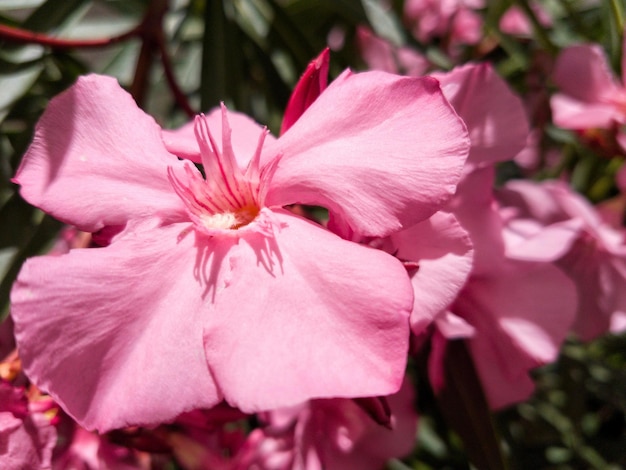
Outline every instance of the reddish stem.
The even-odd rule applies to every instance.
[[[147,11],[141,23],[129,31],[114,37],[81,40],[59,38],[10,26],[0,24],[0,39],[16,43],[27,44],[37,44],[55,49],[88,48],[97,48],[104,47],[136,37],[141,38],[142,44],[135,71],[133,82],[130,87],[130,91],[138,105],[143,103],[149,82],[149,73],[154,61],[154,53],[158,51],[160,55],[166,79],[177,104],[191,117],[197,114],[190,105],[186,96],[178,85],[167,49],[162,27],[163,19],[168,7],[168,0],[155,0],[150,3]]]
[[[150,73],[154,60],[154,53],[158,48],[158,42],[157,38],[160,33],[161,35],[163,19],[168,7],[168,0],[155,0],[150,2],[143,20],[140,26],[140,35],[142,42],[135,70],[133,81],[130,87],[129,91],[139,106],[143,107],[147,90],[149,83]]]
[[[158,43],[161,56],[161,60],[166,79],[177,103],[185,112],[191,118],[198,114],[191,106],[186,96],[179,86],[177,82],[169,56],[167,52],[166,44],[161,33]]]
[[[166,80],[177,104],[191,117],[197,114],[191,107],[185,95],[178,85],[166,47],[166,43],[163,32],[163,19],[168,7],[168,0],[153,0],[141,25],[141,32],[142,44],[135,72],[135,76],[130,88],[131,93],[138,104],[143,104],[149,80],[150,70],[154,61],[154,53],[159,52]]]
[[[56,49],[85,48],[97,48],[104,47],[127,40],[140,34],[142,29],[140,25],[120,35],[112,37],[93,39],[67,39],[50,36],[46,34],[33,32],[23,29],[0,24],[0,38],[14,43],[38,44]]]

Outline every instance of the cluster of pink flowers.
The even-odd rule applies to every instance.
[[[496,166],[529,149],[529,127],[523,103],[488,63],[465,64],[447,72],[434,72],[416,52],[396,49],[364,29],[359,35],[365,59],[375,71],[343,73],[328,85],[328,50],[310,64],[290,99],[279,138],[246,116],[222,106],[173,131],[161,129],[112,78],[89,74],[49,103],[14,179],[24,199],[72,227],[51,254],[26,261],[12,290],[11,311],[20,362],[0,343],[0,423],[1,462],[11,468],[156,468],[169,454],[184,468],[247,469],[375,469],[413,450],[417,425],[414,383],[406,373],[408,356],[418,354],[429,342],[428,375],[435,391],[446,389],[446,359],[437,354],[447,342],[465,340],[490,407],[495,410],[527,398],[535,388],[529,371],[555,360],[567,334],[586,340],[626,329],[626,251],[623,227],[611,223],[564,181],[513,180],[495,189]],[[610,73],[600,48],[586,45],[563,51],[553,77],[561,91],[552,98],[555,124],[585,133],[598,128],[609,130],[624,149],[626,90]],[[421,41],[451,31],[459,42],[476,42],[476,10],[484,6],[481,1],[406,2],[406,18],[417,18],[415,34]],[[310,206],[326,209],[328,217],[318,218]],[[258,426],[247,430],[251,415]]]

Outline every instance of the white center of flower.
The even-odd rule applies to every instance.
[[[212,214],[208,212],[200,216],[200,220],[206,228],[231,229],[237,229],[250,223],[255,219],[259,212],[259,208],[254,206],[247,206],[234,212],[228,211],[221,213]]]
[[[208,119],[202,115],[195,118],[195,132],[199,146],[206,179],[204,179],[198,170],[188,163],[184,167],[185,175],[175,174],[173,167],[168,169],[168,175],[173,188],[185,204],[188,212],[197,229],[209,235],[213,235],[215,231],[236,230],[253,222],[258,215],[263,204],[266,183],[275,169],[275,161],[260,170],[260,154],[267,131],[261,133],[255,153],[250,160],[245,170],[241,169],[235,157],[231,142],[231,130],[228,123],[226,108],[222,104],[222,149],[219,149],[209,130]]]

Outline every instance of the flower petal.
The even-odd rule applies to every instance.
[[[412,225],[432,215],[454,193],[468,150],[468,140],[464,125],[442,95],[437,81],[431,78],[400,77],[382,72],[346,73],[333,82],[305,112],[296,123],[264,153],[267,158],[283,155],[273,178],[273,186],[266,198],[267,205],[308,204],[326,207],[336,219],[342,235],[352,232],[358,235],[383,236]]]
[[[476,333],[469,341],[471,351],[490,404],[494,408],[499,408],[527,397],[532,388],[521,387],[525,383],[532,383],[526,373],[531,369],[555,360],[561,343],[564,339],[574,319],[577,305],[574,285],[559,269],[550,264],[509,261],[499,272],[495,272],[490,276],[470,279],[451,311],[467,320],[476,329]]]
[[[160,129],[153,119],[140,110],[130,96],[110,77],[91,75],[77,79],[77,83],[68,90],[52,100],[37,125],[33,142],[26,153],[13,181],[21,186],[20,193],[27,201],[59,219],[85,231],[94,232],[108,225],[124,225],[128,220],[149,216],[172,220],[178,220],[185,215],[182,203],[172,189],[167,177],[166,166],[177,166],[178,160],[166,151],[161,141]]]
[[[446,209],[452,212],[463,228],[469,233],[474,251],[472,271],[472,276],[480,276],[498,269],[504,259],[505,253],[504,241],[502,237],[502,229],[503,223],[493,200],[493,184],[495,180],[495,166],[488,166],[477,170],[466,175],[458,187],[456,195]]]
[[[621,87],[613,74],[603,49],[598,45],[585,44],[569,47],[564,50],[557,59],[553,75],[553,79],[562,92],[578,100],[586,102],[596,102],[615,97],[615,94],[620,92]]]
[[[406,271],[397,260],[381,251],[343,240],[315,224],[279,209],[272,213],[274,224],[282,226],[271,240],[258,234],[242,238],[229,254],[229,260],[221,265],[232,270],[222,289],[216,293],[214,307],[204,333],[206,353],[211,369],[229,403],[245,411],[258,411],[293,405],[311,398],[374,396],[390,394],[398,390],[402,381],[408,348],[409,328],[408,317],[412,304],[412,291]]]
[[[196,253],[193,236],[181,237],[182,223],[164,227],[131,226],[107,248],[73,250],[67,255],[34,258],[26,262],[12,291],[12,309],[20,355],[28,375],[37,386],[47,391],[84,427],[104,431],[125,426],[164,422],[187,410],[215,405],[221,398],[207,366],[202,343],[202,321],[205,314],[203,288],[194,276]]]
[[[590,103],[573,98],[568,95],[559,93],[554,95],[551,99],[550,104],[554,123],[558,126],[567,129],[609,128],[614,120],[620,119],[621,115],[618,109],[614,104],[598,102]]]
[[[413,311],[411,315],[411,326],[414,334],[418,334],[451,304],[463,286],[471,269],[473,253],[471,241],[454,216],[438,211],[430,219],[391,236],[392,241],[398,258],[405,261],[414,261],[419,263],[419,269],[411,277],[415,295]]]
[[[491,65],[485,63],[480,65],[472,64],[459,67],[447,73],[433,74],[440,81],[443,93],[466,124],[471,142],[471,147],[466,170],[511,159],[525,147],[529,131],[528,122],[522,102],[509,88],[505,81],[496,73]]]
[[[297,83],[291,95],[285,111],[281,128],[280,134],[284,134],[320,94],[327,87],[330,56],[330,48],[325,48],[315,59],[311,61]]]

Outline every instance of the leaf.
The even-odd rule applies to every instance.
[[[41,74],[43,67],[43,63],[36,63],[30,67],[19,70],[10,75],[0,76],[0,90],[3,90],[0,94],[0,122],[3,121],[10,110],[10,106],[27,93],[35,83]]]
[[[46,32],[62,26],[66,22],[77,16],[82,16],[85,8],[89,6],[92,0],[65,0],[61,2],[54,0],[48,0],[40,6],[26,19],[22,25],[24,29],[40,32]]]
[[[404,31],[400,22],[392,10],[384,8],[379,1],[371,0],[362,0],[362,4],[370,24],[376,34],[380,37],[388,40],[396,46],[401,46],[406,43],[406,39]]]
[[[233,43],[232,39],[233,33],[231,21],[226,17],[223,0],[206,0],[204,13],[205,27],[203,39],[203,46],[200,95],[201,99],[201,109],[206,111],[233,96],[229,92],[228,80],[237,81],[238,77],[229,73],[232,68],[232,64],[238,52],[232,47]]]
[[[281,45],[287,50],[291,51],[292,55],[295,60],[298,71],[302,71],[315,56],[317,56],[325,44],[325,42],[318,45],[314,44],[316,38],[308,37],[305,30],[299,29],[282,7],[275,0],[266,0],[273,10],[273,17],[270,26],[270,32],[274,32],[282,41]]]
[[[9,310],[8,307],[11,288],[20,270],[22,265],[27,258],[41,253],[50,243],[56,236],[63,224],[49,216],[45,215],[41,219],[32,233],[30,237],[26,239],[13,256],[9,267],[4,277],[0,283],[0,321],[3,321]]]

